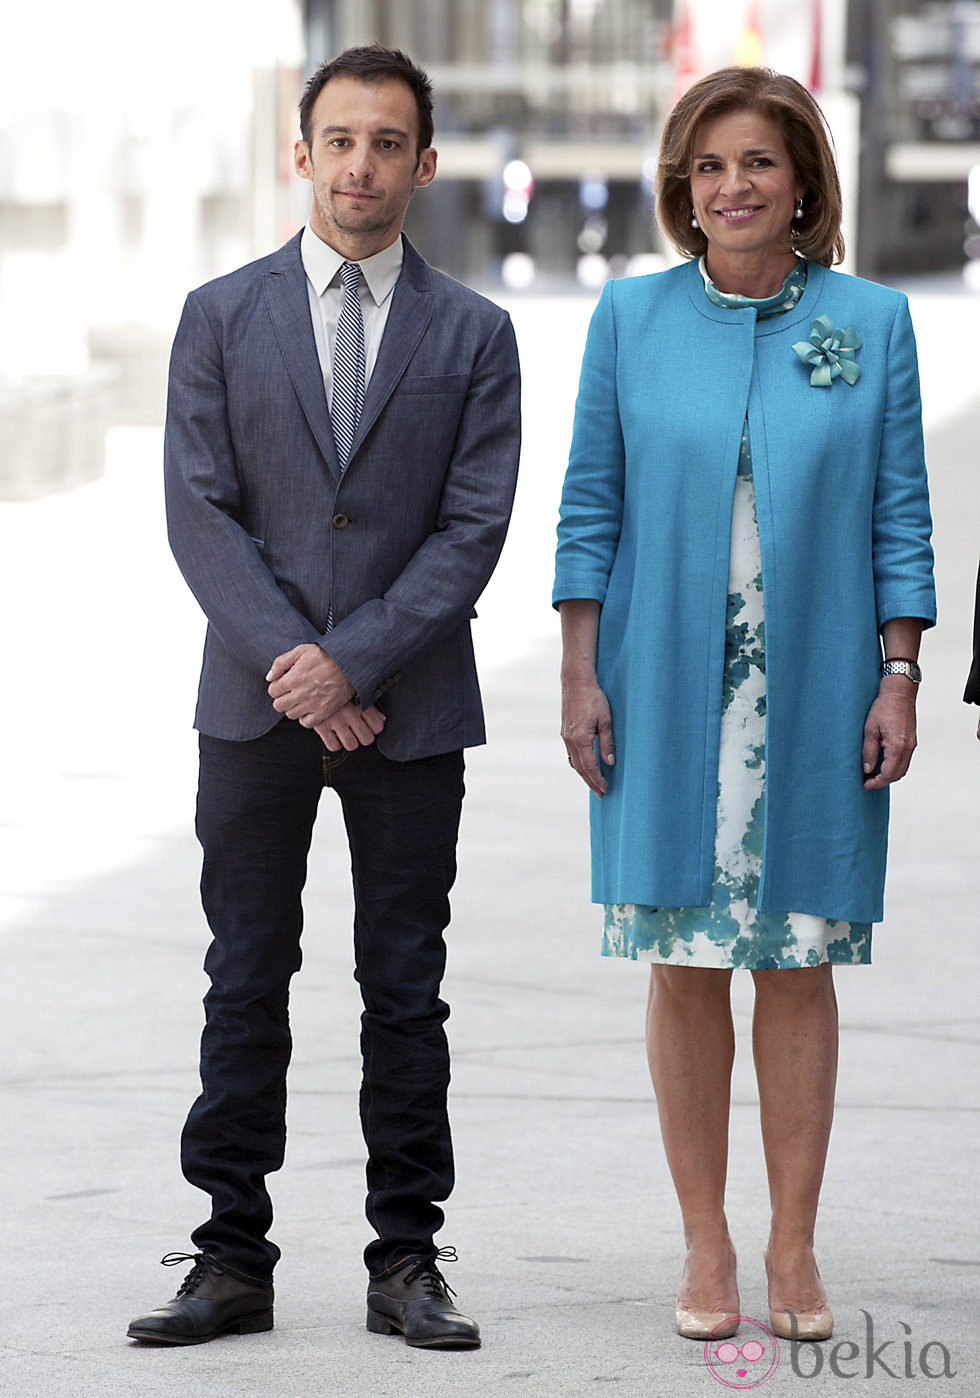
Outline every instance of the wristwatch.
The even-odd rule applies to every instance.
[[[921,682],[922,674],[920,667],[916,662],[906,659],[893,659],[884,661],[881,666],[881,677],[892,675],[904,675],[917,685]]]

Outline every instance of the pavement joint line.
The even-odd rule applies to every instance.
[[[510,1102],[531,1102],[576,1105],[586,1104],[615,1107],[638,1106],[655,1110],[655,1097],[586,1093],[580,1094],[533,1092],[478,1091],[471,1089],[451,1089],[451,1103]],[[871,1101],[849,1101],[845,1098],[837,1098],[836,1110],[875,1113],[903,1112],[912,1113],[951,1114],[968,1116],[980,1114],[980,1104],[891,1102],[878,1099]],[[308,1088],[298,1085],[291,1089],[290,1096],[309,1099],[324,1098],[340,1101],[350,1101],[349,1088],[326,1089]],[[5,1083],[4,1088],[36,1088],[55,1092],[85,1084],[86,1079]],[[758,1110],[758,1098],[732,1097],[732,1110]],[[118,1084],[109,1079],[103,1080],[105,1087],[117,1088]],[[91,1082],[90,1091],[99,1092],[102,1088]],[[171,1091],[184,1091],[184,1087],[177,1085]],[[149,1114],[155,1119],[161,1114],[155,1111]],[[129,1090],[136,1090],[136,1083]]]

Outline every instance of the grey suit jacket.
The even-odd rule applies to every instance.
[[[320,643],[352,681],[361,705],[378,702],[388,717],[378,745],[389,758],[405,760],[481,743],[485,735],[469,623],[502,548],[513,500],[519,451],[519,370],[513,330],[505,311],[427,265],[408,243],[348,467],[339,471],[315,341],[298,234],[277,252],[191,292],[185,304],[171,358],[165,450],[166,499],[170,542],[178,565],[209,620],[195,725],[211,736],[241,741],[259,736],[281,719],[268,696],[265,676],[274,658],[302,642]]]

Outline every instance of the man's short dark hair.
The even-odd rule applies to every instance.
[[[299,106],[302,139],[310,146],[312,113],[316,101],[324,86],[335,77],[346,76],[364,82],[379,82],[392,79],[403,82],[411,91],[416,101],[419,125],[417,155],[432,145],[434,130],[432,111],[432,86],[428,75],[403,52],[376,44],[348,48],[331,61],[322,62],[307,82]]]

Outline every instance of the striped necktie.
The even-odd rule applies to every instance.
[[[365,385],[365,359],[363,322],[358,291],[361,275],[359,265],[345,261],[339,269],[344,291],[343,302],[336,330],[333,364],[331,417],[341,472],[347,466],[364,399]]]

